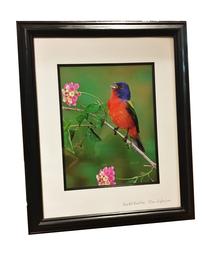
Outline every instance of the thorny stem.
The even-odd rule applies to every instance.
[[[127,138],[126,143],[142,156],[152,167],[156,169],[156,163],[154,162],[142,151],[131,141],[128,139]],[[77,108],[73,107],[63,107],[63,110],[68,110],[80,112],[84,111],[84,109]],[[106,121],[104,121],[104,125],[108,127],[114,131],[114,127],[109,123]],[[116,135],[117,134],[122,138],[124,139],[125,137],[123,134],[118,131],[116,131]],[[92,113],[88,113],[91,115],[95,117],[96,117],[96,115]]]

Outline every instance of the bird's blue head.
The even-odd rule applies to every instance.
[[[127,100],[126,101],[130,100],[131,96],[130,90],[128,84],[124,82],[115,82],[117,83],[113,83],[112,88],[112,90],[114,90],[119,98],[123,100]]]

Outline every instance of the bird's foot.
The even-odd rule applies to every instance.
[[[128,139],[129,128],[128,130],[127,128],[127,132],[124,138],[124,142],[126,143]]]
[[[131,147],[131,142],[129,138],[128,139],[128,135],[126,135],[123,139],[126,144],[127,148],[130,149]]]
[[[126,143],[128,139],[128,135],[126,135],[123,139],[125,143]]]
[[[132,148],[131,141],[129,142],[131,143],[127,143],[128,150],[129,149],[131,149]]]
[[[119,128],[120,127],[116,127],[115,129],[114,127],[114,135],[116,135]]]
[[[129,131],[129,129],[127,129],[127,132],[124,138],[124,142],[127,143]]]

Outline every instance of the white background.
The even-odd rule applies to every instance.
[[[0,229],[0,267],[4,269],[11,268],[27,268],[31,269],[50,268],[108,268],[153,268],[157,269],[164,268],[191,268],[196,269],[202,266],[201,252],[202,232],[202,183],[201,160],[202,145],[201,140],[202,135],[201,120],[202,111],[201,100],[201,71],[202,49],[201,28],[202,24],[201,15],[200,1],[178,1],[174,0],[164,1],[146,1],[142,0],[134,1],[94,1],[87,0],[81,1],[43,1],[39,0],[31,1],[1,1],[0,8],[1,33],[0,42],[0,90],[1,94],[0,101],[0,118],[1,128],[0,137],[1,177],[0,194],[0,210],[1,214]],[[192,122],[193,152],[195,187],[196,220],[155,224],[88,230],[27,236],[27,229],[25,187],[22,142],[19,86],[16,33],[15,20],[88,20],[96,20],[118,19],[127,20],[188,20],[188,35]]]

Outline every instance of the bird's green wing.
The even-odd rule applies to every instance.
[[[134,121],[135,125],[137,129],[138,134],[140,132],[139,128],[139,124],[137,115],[134,108],[133,103],[130,101],[128,101],[127,104],[127,110],[132,117]]]

